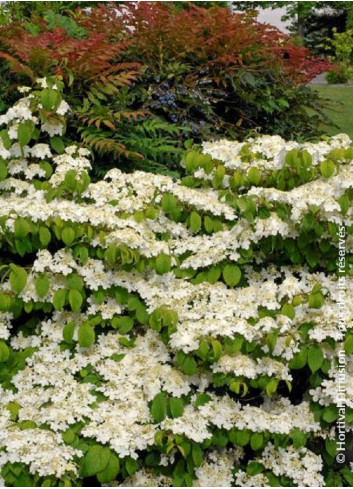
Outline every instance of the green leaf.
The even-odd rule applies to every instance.
[[[23,146],[27,145],[30,141],[32,137],[34,127],[33,123],[29,125],[28,121],[23,123],[19,124],[18,128],[17,133],[18,140],[21,146]]]
[[[40,241],[43,247],[47,247],[51,240],[51,234],[48,228],[43,226],[41,226],[39,230],[39,235]]]
[[[263,434],[261,433],[253,433],[250,440],[250,445],[252,449],[252,450],[256,451],[260,449],[262,447],[264,439],[263,438]]]
[[[63,242],[66,244],[64,245],[70,246],[73,242],[75,238],[75,233],[73,229],[71,227],[67,226],[63,229],[61,237]]]
[[[310,308],[319,309],[322,307],[325,301],[325,298],[321,292],[314,292],[316,293],[311,293],[309,296],[308,304]]]
[[[305,215],[302,220],[302,223],[301,223],[304,230],[304,231],[308,232],[309,231],[313,228],[315,221],[315,217],[312,213],[308,213],[310,214]]]
[[[115,480],[120,470],[120,465],[119,458],[113,453],[111,453],[108,463],[106,467],[103,471],[98,473],[97,476],[98,481],[102,484],[105,484],[111,482]]]
[[[181,399],[175,397],[171,397],[169,401],[170,413],[171,411],[172,418],[176,418],[182,416],[182,415],[184,411],[184,405]]]
[[[196,233],[200,231],[202,225],[202,221],[200,216],[197,212],[193,211],[190,215],[190,227],[193,232]]]
[[[76,273],[70,273],[66,278],[66,284],[69,289],[80,290],[84,289],[83,288],[83,279]]]
[[[275,394],[278,386],[278,380],[274,378],[273,378],[267,383],[265,391],[266,390],[267,397],[272,395]]]
[[[185,156],[184,159],[185,167],[188,174],[193,173],[193,172],[199,165],[202,160],[202,156],[200,159],[200,156],[198,152],[193,151],[189,151]]]
[[[303,347],[300,351],[296,353],[290,361],[289,364],[289,368],[292,369],[297,370],[303,368],[306,364],[307,363],[308,351],[306,347]]]
[[[148,219],[154,220],[155,219],[157,215],[157,211],[155,207],[152,205],[151,205],[146,209],[145,213],[145,217]]]
[[[161,393],[157,394],[154,398],[151,405],[151,413],[155,422],[156,423],[160,423],[166,416],[166,397],[165,393],[161,392]]]
[[[117,246],[114,244],[110,244],[106,250],[105,249],[104,257],[105,261],[111,266],[112,266],[116,263],[117,255]]]
[[[232,176],[230,180],[231,187],[236,189],[244,184],[244,179],[242,174],[237,171],[235,171]]]
[[[344,485],[341,477],[339,473],[334,471],[330,469],[325,477],[325,487],[331,487],[329,488],[337,487],[341,488],[345,486]]]
[[[341,208],[341,212],[345,215],[348,211],[350,207],[350,200],[348,196],[347,195],[343,195],[337,200]]]
[[[246,473],[250,476],[254,476],[259,474],[262,473],[263,469],[264,469],[263,465],[259,462],[254,461],[250,461],[247,466],[246,469]]]
[[[5,148],[5,149],[9,150],[10,149],[12,145],[12,141],[7,130],[4,129],[0,131],[0,136],[2,140],[3,144]]]
[[[140,301],[138,297],[136,296],[130,296],[128,299],[127,303],[128,311],[133,312],[131,311],[136,311],[140,303]]]
[[[296,449],[298,449],[306,445],[307,435],[299,429],[297,428],[293,428],[291,432],[291,437],[293,441],[293,444]]]
[[[284,304],[281,310],[281,314],[282,314],[293,320],[295,317],[295,308],[290,304]]]
[[[178,315],[176,311],[169,309],[163,308],[163,324],[168,327],[170,326],[174,327],[177,325],[178,321]]]
[[[31,313],[33,309],[33,302],[31,301],[27,302],[25,302],[24,305],[24,309],[27,314]]]
[[[240,389],[241,385],[240,382],[233,380],[232,380],[229,385],[229,389],[236,394],[238,394],[240,393]]]
[[[54,137],[50,137],[50,145],[53,150],[57,153],[60,154],[64,153],[65,149],[65,145],[61,137],[57,136],[52,136]]]
[[[212,358],[214,362],[218,361],[222,354],[222,347],[221,343],[217,340],[213,340],[211,341],[212,349]]]
[[[184,362],[183,365],[183,369],[182,367],[183,372],[187,375],[193,375],[195,374],[197,369],[197,365],[195,360],[194,358],[189,356],[190,357],[186,357]]]
[[[7,361],[10,355],[10,351],[7,345],[2,341],[0,341],[0,363],[5,362]]]
[[[90,347],[94,342],[95,340],[95,334],[94,330],[91,325],[86,322],[83,322],[79,328],[78,333],[78,341],[80,346],[86,348]]]
[[[70,322],[66,324],[63,329],[63,337],[64,341],[70,344],[72,343],[75,329],[75,324],[74,322]]]
[[[47,88],[41,91],[41,101],[43,108],[48,110],[52,110],[56,109],[59,105],[61,101],[61,96],[60,94],[57,90],[53,89]]]
[[[130,348],[134,346],[134,341],[133,339],[129,339],[125,337],[119,337],[118,340],[119,344],[127,348]]]
[[[138,469],[138,462],[130,457],[128,457],[125,462],[125,467],[129,475],[130,476],[134,475]]]
[[[11,421],[17,421],[20,409],[21,409],[21,407],[19,403],[15,401],[11,401],[6,405],[6,409],[10,412],[10,415]]]
[[[202,406],[208,403],[211,399],[211,398],[208,394],[202,393],[198,395],[197,396],[194,404],[195,408]]]
[[[6,164],[2,161],[0,159],[0,181],[4,180],[7,176],[8,172],[7,173],[7,168]]]
[[[119,329],[120,334],[125,334],[132,330],[134,323],[133,319],[131,317],[127,316],[121,316],[119,317],[114,317],[111,322],[113,327],[114,328]]]
[[[62,437],[65,443],[69,444],[73,443],[73,442],[75,438],[75,433],[73,429],[67,429],[66,431],[62,433]]]
[[[221,184],[225,174],[225,168],[224,166],[219,164],[216,168],[215,175],[217,179]]]
[[[69,291],[69,303],[71,307],[72,311],[77,312],[81,307],[83,302],[83,298],[80,292],[74,289],[73,289]]]
[[[15,265],[10,265],[11,269],[11,272],[9,278],[10,284],[13,291],[18,294],[22,292],[22,291],[25,287],[27,283],[27,275],[26,270],[22,268]]]
[[[341,471],[341,473],[348,484],[348,487],[353,487],[353,471],[349,469],[349,467],[348,466],[344,466]]]
[[[322,162],[321,161],[320,168],[321,174],[326,178],[328,178],[332,176],[334,174],[336,167],[334,162],[330,160],[326,160]]]
[[[215,165],[210,155],[208,154],[203,154],[201,155],[202,159],[202,166],[204,169],[207,175],[209,175],[212,171]]]
[[[353,354],[353,335],[351,334],[347,334],[347,335],[344,342],[344,347],[346,354],[350,355]]]
[[[247,178],[250,184],[255,185],[256,185],[260,182],[261,178],[261,174],[259,170],[257,168],[253,167],[248,171]]]
[[[40,165],[40,167],[45,173],[45,178],[48,179],[49,179],[53,172],[53,167],[49,162],[45,161],[41,161],[39,165]],[[48,188],[50,187],[46,185],[48,184],[42,184],[46,186],[42,188]],[[53,189],[51,190],[55,192],[55,190]],[[48,193],[47,194],[48,196]]]
[[[50,282],[48,276],[45,274],[40,274],[42,275],[38,276],[35,282],[35,288],[38,296],[41,298],[45,297],[48,293],[50,288]]]
[[[327,453],[333,457],[336,455],[337,451],[337,443],[336,439],[332,439],[326,438],[325,442],[325,446]]]
[[[88,451],[83,458],[81,462],[80,475],[83,477],[88,477],[93,476],[105,470],[107,466],[110,459],[111,452],[109,448],[98,444],[90,447]]]
[[[218,232],[223,231],[223,225],[222,221],[218,219],[215,219],[213,220],[214,232]]]
[[[232,442],[233,443],[242,447],[243,447],[249,443],[251,435],[251,431],[244,429],[246,430],[234,430],[230,438]]]
[[[81,262],[84,265],[87,261],[89,257],[89,253],[87,248],[85,246],[81,246],[79,249],[79,254]]]
[[[78,183],[76,179],[77,175],[77,172],[74,170],[68,170],[65,175],[64,182],[66,186],[71,192],[75,191],[77,187],[77,183]]]
[[[321,367],[322,363],[323,363],[324,357],[323,353],[321,349],[318,345],[313,345],[315,346],[310,347],[308,353],[308,364],[312,372],[314,373]]]
[[[60,289],[56,291],[53,296],[53,303],[55,310],[60,311],[62,310],[65,304],[67,291],[65,290],[67,289]]]
[[[174,210],[177,206],[177,200],[174,195],[166,193],[167,194],[163,194],[161,201],[161,205],[164,212],[170,212]]]
[[[224,267],[224,268],[222,273],[224,281],[229,287],[233,287],[238,284],[241,278],[241,271],[238,266],[229,264]]]
[[[14,229],[14,233],[15,237],[21,239],[27,236],[30,231],[30,227],[29,224],[26,219],[20,217],[16,219]]]
[[[192,445],[192,449],[191,453],[193,462],[196,467],[200,467],[202,464],[203,458],[202,454],[202,450],[200,446],[198,444],[194,443]]]
[[[205,216],[204,219],[204,227],[206,231],[208,234],[212,233],[213,229],[213,221],[209,216]]]
[[[309,167],[312,163],[312,157],[308,151],[304,150],[301,153],[301,158],[305,166],[305,167]]]
[[[318,260],[318,256],[316,252],[313,248],[308,248],[310,249],[305,250],[305,257],[310,267],[313,268],[317,266]]]
[[[3,312],[7,312],[11,306],[11,299],[9,295],[8,294],[0,293],[0,311]]]
[[[171,267],[171,258],[170,256],[163,253],[162,253],[160,254],[159,254],[156,260],[156,272],[160,275],[164,274],[170,271]]]
[[[278,330],[273,330],[273,331],[267,334],[265,338],[265,342],[266,344],[269,348],[272,353],[274,350],[278,340]]]
[[[220,277],[221,275],[221,270],[219,266],[213,266],[207,273],[207,280],[212,284],[216,283]]]
[[[149,320],[149,315],[147,312],[146,306],[142,303],[140,303],[136,309],[135,314],[136,314],[136,318],[140,324],[148,324]]]
[[[327,422],[330,423],[331,423],[337,420],[338,416],[338,408],[335,406],[328,406],[324,408],[322,415],[322,419]]]

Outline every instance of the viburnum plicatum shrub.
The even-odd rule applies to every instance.
[[[187,175],[183,180],[141,172],[126,174],[117,169],[110,170],[103,180],[90,184],[89,152],[78,144],[64,145],[65,118],[70,110],[61,95],[62,84],[39,79],[40,87],[26,94],[0,118],[0,216],[1,258],[0,313],[1,408],[0,453],[1,475],[6,486],[211,486],[352,486],[351,433],[353,422],[353,327],[352,248],[353,145],[345,134],[315,144],[287,142],[276,136],[251,139],[243,143],[224,141],[204,143],[202,152],[188,151],[183,161]],[[337,404],[338,351],[346,349],[346,394],[347,464],[335,463],[337,434],[336,423],[340,415]],[[345,329],[338,313],[339,277],[346,282]],[[343,238],[346,246],[346,266],[338,259]]]

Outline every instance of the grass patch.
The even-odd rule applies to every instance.
[[[331,106],[325,110],[329,118],[335,123],[337,127],[333,126],[326,126],[325,131],[329,135],[333,135],[341,133],[347,133],[353,141],[353,86],[346,86],[324,85],[322,86],[313,86],[314,89],[318,91],[322,98],[327,99],[333,102],[332,106]]]

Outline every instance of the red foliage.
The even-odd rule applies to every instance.
[[[163,63],[174,61],[199,65],[216,65],[228,70],[244,65],[255,70],[270,68],[289,77],[293,83],[306,83],[329,68],[329,63],[323,59],[312,58],[308,49],[294,45],[290,37],[271,25],[257,22],[250,14],[231,14],[228,9],[216,7],[208,9],[192,6],[188,9],[177,12],[164,2],[127,2],[122,5],[112,2],[104,4],[79,20],[80,24],[89,31],[104,33],[111,40],[123,37],[130,40],[131,52],[135,54],[136,58],[158,71],[162,68]]]
[[[332,68],[332,64],[323,58],[313,58],[310,56],[310,52],[307,48],[295,46],[289,44],[284,52],[282,49],[280,54],[284,57],[284,71],[289,74],[294,82],[301,83],[308,83],[316,76],[329,70]]]
[[[104,73],[112,74],[116,70],[137,68],[139,64],[135,63],[122,65],[114,62],[128,46],[128,41],[110,42],[104,33],[91,32],[86,38],[81,40],[68,36],[63,29],[55,29],[51,31],[45,31],[37,35],[30,35],[19,23],[0,29],[0,42],[5,52],[0,53],[0,56],[9,60],[18,72],[18,66],[26,67],[26,74],[31,73],[33,77],[40,75],[52,75],[53,73],[63,75],[71,71],[76,80],[86,80]]]
[[[243,65],[255,70],[270,68],[291,78],[294,83],[306,83],[319,73],[328,69],[328,63],[321,59],[312,59],[307,49],[293,45],[290,38],[271,25],[257,22],[249,14],[232,14],[225,8],[216,7],[208,9],[192,6],[188,9],[177,12],[164,2],[127,2],[120,4],[102,2],[100,7],[92,9],[88,14],[79,9],[74,20],[88,31],[88,36],[82,40],[71,37],[62,29],[47,31],[45,21],[41,21],[42,32],[36,35],[30,35],[20,23],[14,23],[7,27],[0,27],[0,42],[3,52],[0,56],[11,61],[12,68],[17,71],[21,68],[34,76],[52,73],[63,74],[68,70],[73,72],[75,79],[87,79],[108,70],[114,71],[115,62],[118,57],[130,61],[128,55],[158,71],[162,68],[164,63],[173,61],[194,64],[199,68],[204,65],[231,70]]]

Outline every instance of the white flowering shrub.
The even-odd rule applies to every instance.
[[[278,137],[264,137],[242,143],[223,141],[205,144],[201,153],[189,150],[183,162],[188,176],[178,182],[167,176],[138,172],[126,175],[117,169],[109,171],[103,181],[89,182],[89,152],[78,145],[64,145],[66,103],[61,98],[60,86],[41,80],[42,86],[26,95],[0,119],[0,244],[1,248],[0,319],[0,396],[0,472],[6,486],[78,486],[82,485],[145,486],[352,486],[353,368],[352,208],[353,186],[353,145],[344,134],[316,144],[287,142]],[[345,386],[346,463],[335,462],[343,417],[336,386]],[[342,352],[346,355],[345,376],[336,382],[342,370]],[[338,305],[344,289],[345,293],[344,315]]]

